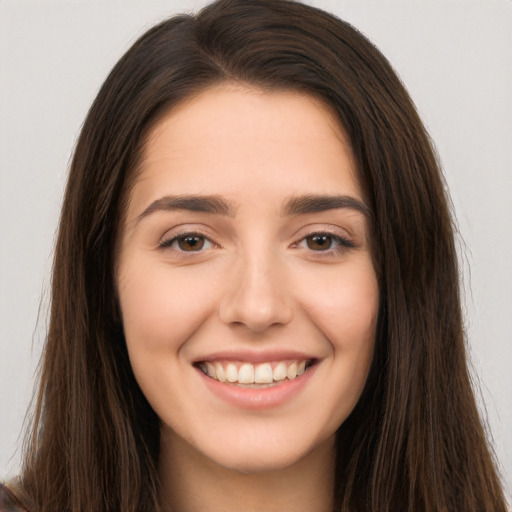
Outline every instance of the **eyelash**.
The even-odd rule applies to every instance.
[[[303,243],[307,245],[307,240],[316,237],[326,237],[330,238],[331,246],[324,250],[316,250],[310,249],[311,253],[316,253],[316,256],[323,257],[335,256],[357,246],[352,241],[338,234],[328,231],[313,231],[294,243],[291,247],[296,248],[300,247]],[[162,240],[159,244],[159,248],[164,249],[172,248],[174,244],[189,238],[198,238],[204,240],[213,246],[217,246],[210,238],[199,232],[187,232],[180,233],[172,238]],[[187,251],[177,248],[173,248],[177,253],[190,255],[203,253],[203,246],[198,251]],[[332,247],[333,243],[337,246]]]
[[[190,232],[186,231],[188,232],[183,232],[169,239],[164,239],[159,243],[159,247],[162,249],[172,248],[172,246],[175,242],[178,243],[188,238],[199,238],[209,242],[213,246],[215,245],[213,241],[209,238],[201,233],[195,232]],[[178,249],[174,249],[178,252],[183,253],[191,252],[190,253],[198,252],[196,253],[202,252],[201,250],[197,251],[185,251]]]
[[[335,256],[355,247],[354,243],[348,239],[340,235],[327,231],[311,232],[292,246],[297,247],[304,243],[307,245],[309,239],[316,237],[327,237],[330,239],[331,245],[328,249],[315,251],[309,247],[306,247],[312,251],[319,254],[317,255],[323,257]],[[334,247],[332,247],[333,244],[338,244]]]

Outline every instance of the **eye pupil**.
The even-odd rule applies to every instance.
[[[307,237],[307,244],[308,248],[314,250],[318,251],[327,250],[331,247],[332,241],[332,237],[329,235],[318,234]]]
[[[178,244],[181,250],[186,251],[198,251],[202,249],[204,245],[205,241],[203,237],[197,236],[186,236],[179,239]]]

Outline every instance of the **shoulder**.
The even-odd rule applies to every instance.
[[[4,484],[0,482],[0,512],[29,512],[13,492],[13,491]]]

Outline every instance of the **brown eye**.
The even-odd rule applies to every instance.
[[[316,251],[324,251],[330,249],[332,245],[333,241],[333,236],[326,234],[314,234],[306,238],[306,244],[309,249]]]
[[[205,238],[201,236],[193,235],[188,235],[177,239],[178,246],[181,250],[187,252],[200,251],[204,247],[205,243]]]

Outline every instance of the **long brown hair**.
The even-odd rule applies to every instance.
[[[381,297],[375,354],[366,387],[356,409],[338,431],[334,510],[347,512],[450,511],[505,511],[505,502],[475,403],[466,362],[452,221],[442,177],[429,139],[405,89],[382,54],[352,26],[320,10],[287,0],[219,0],[194,16],[177,16],[157,25],[140,38],[115,66],[91,107],[76,146],[62,210],[53,271],[51,316],[31,437],[20,482],[35,512],[96,511],[159,511],[157,471],[159,451],[159,421],[137,385],[130,366],[117,307],[114,270],[119,227],[145,138],[157,119],[181,101],[218,82],[237,81],[269,89],[297,90],[322,99],[339,118],[349,137],[357,164],[358,178],[371,211],[370,237]]]

